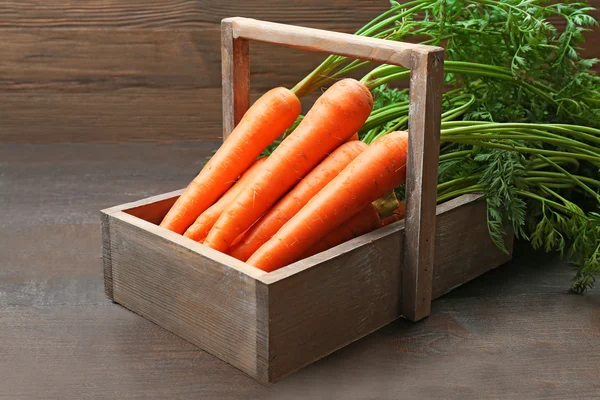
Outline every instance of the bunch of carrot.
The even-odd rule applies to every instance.
[[[357,140],[356,132],[361,128],[372,111],[373,99],[369,90],[364,84],[352,79],[342,79],[321,95],[293,132],[285,138],[271,155],[257,160],[262,151],[294,123],[301,111],[300,101],[293,91],[283,88],[272,89],[254,103],[218,151],[189,185],[163,219],[161,226],[223,252],[265,271],[271,271],[327,249],[382,226],[382,221],[372,203],[405,182],[408,135],[404,132],[394,132],[369,145]]]

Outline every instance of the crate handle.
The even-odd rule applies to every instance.
[[[328,53],[359,59],[401,66],[410,69],[409,146],[407,164],[404,257],[402,264],[402,316],[415,322],[429,315],[431,305],[437,186],[437,175],[438,171],[444,48],[392,41],[322,30],[275,23],[246,18],[235,17],[223,19],[221,24],[222,38],[222,67],[223,135],[225,140],[249,107],[250,95],[249,40],[258,41],[317,52]]]

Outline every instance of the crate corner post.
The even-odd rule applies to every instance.
[[[111,242],[110,231],[110,219],[111,219],[109,210],[104,210],[100,211],[101,223],[102,253],[104,288],[105,295],[110,301],[114,302],[113,289],[112,264]]]
[[[250,101],[250,78],[249,55],[249,42],[247,39],[238,37],[235,31],[235,22],[241,18],[234,17],[232,18],[226,18],[221,21],[221,41],[222,87],[223,141],[227,138],[242,118],[245,112],[248,110]]]
[[[411,57],[409,130],[409,145],[407,165],[406,194],[406,221],[404,256],[402,274],[402,315],[413,322],[428,317],[431,309],[436,217],[437,179],[439,156],[444,49],[437,47],[424,47],[413,51]]]

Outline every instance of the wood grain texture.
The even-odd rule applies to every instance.
[[[265,395],[265,388],[236,369],[134,313],[104,299],[102,304],[84,306],[71,304],[37,307],[0,307],[0,373],[3,378],[0,383],[0,400],[33,400],[122,399],[131,400],[176,398],[181,399],[227,399],[254,398]]]
[[[486,221],[487,209],[483,195],[479,194],[463,196],[439,205],[437,209],[434,255],[435,260],[432,277],[431,298],[435,299],[455,288],[496,267],[503,264],[511,259],[514,237],[511,231],[505,238],[505,246],[509,254],[500,252],[490,238]]]
[[[233,365],[244,372],[258,379],[265,379],[266,365],[258,362],[258,354],[266,355],[267,350],[266,338],[257,337],[257,325],[256,283],[255,279],[228,266],[199,255],[191,249],[179,245],[156,234],[163,229],[123,213],[109,214],[110,224],[110,242],[114,300],[122,305]],[[260,361],[266,360],[266,356],[261,356]]]
[[[0,39],[5,45],[0,47],[0,95],[2,97],[0,139],[3,143],[101,142],[173,141],[178,140],[213,140],[221,137],[222,120],[219,28],[178,32],[164,31],[74,31],[70,30],[0,31]],[[291,86],[323,57],[287,49],[275,54],[272,45],[257,44],[251,48],[251,57],[259,61],[253,67],[253,100],[273,86]]]
[[[427,51],[415,50],[411,56],[411,76],[410,81],[409,140],[406,177],[406,230],[402,285],[402,299],[403,315],[410,320],[417,321],[429,315],[431,299],[431,284],[434,260],[434,242],[436,223],[437,172],[438,168],[440,132],[444,50],[440,48],[431,48]]]
[[[212,140],[221,136],[220,19],[239,16],[351,33],[389,7],[389,2],[340,0],[325,2],[318,0],[287,1],[263,0],[258,2],[191,0],[157,0],[150,2],[135,0],[33,0],[0,2],[0,95],[2,102],[0,109],[0,143],[110,142],[157,142],[179,140],[191,141]],[[257,43],[251,47],[252,99],[275,85],[291,87],[322,60],[323,56]],[[595,58],[600,52],[599,30],[587,34],[584,55]],[[305,108],[311,104],[313,97],[303,102]],[[591,5],[598,7],[600,0],[591,0]],[[131,94],[142,89],[144,93]]]
[[[143,144],[0,145],[0,224],[0,400],[50,400],[119,398],[124,400],[193,399],[237,400],[246,399],[381,399],[412,398],[465,400],[486,398],[507,400],[532,400],[597,399],[600,358],[600,289],[595,289],[584,296],[567,295],[573,271],[553,255],[531,251],[525,243],[516,243],[514,260],[433,301],[431,315],[420,323],[397,321],[266,388],[233,367],[128,310],[109,302],[104,295],[98,210],[183,187],[195,174],[200,160],[209,155],[217,143]]]
[[[363,23],[356,15],[370,19],[388,7],[387,3],[340,1],[330,3],[308,0],[300,3],[271,0],[256,2],[226,2],[157,0],[149,3],[135,0],[120,1],[98,0],[60,0],[38,1],[0,3],[0,93],[2,100],[0,142],[18,143],[172,141],[177,140],[195,141],[219,138],[222,130],[220,55],[220,19],[236,15],[265,18],[275,21],[352,32]],[[273,50],[272,46],[257,44],[250,49],[253,65],[252,99],[275,85],[291,87],[324,57],[286,49]],[[305,106],[315,100],[306,98]]]
[[[107,93],[92,92],[88,93],[46,93],[42,96],[35,92],[6,92],[2,94],[2,107],[0,107],[0,140],[4,143],[27,142],[31,143],[76,142],[92,141],[97,142],[145,142],[157,138],[164,142],[180,141],[190,138],[207,140],[220,138],[221,126],[220,104],[214,101],[213,97],[220,95],[220,89],[209,89],[206,96],[199,97],[196,90],[162,90],[138,88],[133,88]],[[177,108],[164,105],[177,103]],[[90,137],[90,131],[94,136]]]
[[[478,292],[475,298],[458,289],[459,297],[444,298],[433,303],[431,316],[418,324],[400,319],[359,342],[280,382],[273,387],[274,394],[290,399],[314,398],[433,399],[558,399],[582,398],[591,400],[597,398],[598,386],[594,383],[600,358],[595,352],[600,347],[598,313],[600,309],[600,298],[596,296],[579,297],[556,293],[543,295],[532,295],[522,292],[518,295],[498,295],[486,297],[485,292],[491,288],[508,289],[521,278],[505,280],[508,269],[511,274],[520,275],[516,266],[507,267],[494,276],[496,282],[483,285],[478,281],[468,286]],[[523,275],[535,274],[531,257]],[[547,280],[552,268],[547,263],[544,267],[548,275],[542,274]]]
[[[166,212],[164,203],[173,201],[182,191],[176,191],[104,210],[111,224],[104,224],[104,236],[111,239],[103,247],[120,252],[117,258],[110,253],[111,275],[106,287],[112,287],[114,300],[241,369],[262,383],[274,382],[393,321],[402,315],[402,281],[405,221],[401,221],[347,242],[321,253],[270,273],[265,273],[190,240],[132,216],[137,215],[149,221],[160,221]],[[434,281],[433,297],[437,297],[510,259],[509,255],[501,254],[486,236],[485,204],[479,195],[466,195],[437,206],[436,251],[433,265]],[[221,309],[220,296],[230,295],[229,268],[251,279],[254,294],[242,291],[236,294],[253,303],[255,320],[254,332],[257,349],[254,354],[256,369],[244,369],[233,355],[245,354],[254,350],[236,342],[209,342],[193,335],[199,327],[225,332],[234,337],[242,335],[240,325],[223,325],[222,319],[209,319],[215,315],[200,312],[196,319],[190,320],[187,312],[201,303],[186,298],[191,293],[206,293],[206,285],[210,286],[213,294],[201,302],[207,308],[219,302],[218,309],[227,316],[227,309]],[[190,288],[179,289],[172,276],[178,274],[182,264],[219,265],[218,269],[209,273],[210,280],[206,280],[206,271],[198,270],[182,278]],[[161,278],[147,273],[147,263],[151,263],[165,276]],[[135,302],[121,299],[133,294],[150,293],[156,296],[143,295]],[[116,276],[122,276],[122,295],[116,294]],[[165,248],[158,256],[151,251],[158,248]],[[483,245],[473,252],[473,244],[479,242]],[[146,235],[145,241],[138,243],[138,235]],[[512,238],[508,238],[507,246],[512,252]],[[125,265],[115,262],[119,258],[127,259]],[[115,234],[115,226],[123,228],[121,234]],[[175,292],[180,302],[171,300]],[[166,316],[178,319],[176,324]],[[115,250],[113,242],[122,246]]]
[[[250,73],[249,44],[248,40],[241,38],[235,38],[231,19],[224,19],[221,23],[221,28],[222,90],[223,118],[223,141],[227,138],[240,121],[250,106]]]
[[[378,230],[367,237],[364,236],[325,252],[290,266],[296,272],[283,279],[265,276],[265,279],[274,279],[269,285],[269,381],[275,381],[325,356],[398,318],[400,311],[400,299],[401,259],[403,241],[400,226]],[[302,269],[302,264],[309,264],[310,268]]]
[[[220,88],[220,73],[219,34],[218,29],[208,27],[191,31],[115,30],[0,30],[0,40],[3,44],[0,49],[0,91],[83,92],[111,92],[128,88],[150,88],[166,90],[212,88]]]
[[[325,2],[318,0],[303,0],[299,2],[293,2],[277,0],[262,0],[258,2],[250,2],[238,0],[228,1],[194,0],[154,0],[150,2],[138,0],[33,0],[26,2],[0,2],[0,28],[9,29],[37,28],[50,29],[78,28],[129,29],[195,29],[218,25],[221,19],[237,15],[253,18],[261,18],[278,22],[313,26],[325,29],[334,25],[343,30],[353,30],[357,28],[357,15],[366,22],[388,8],[389,4],[385,2],[379,2],[344,0]]]
[[[179,190],[151,197],[142,201],[138,201],[126,204],[121,206],[103,210],[103,213],[111,214],[115,211],[122,211],[138,218],[156,225],[159,225],[162,220],[172,206],[177,200],[184,189]]]
[[[405,246],[405,220],[367,234],[309,258],[260,277],[261,281],[269,285],[269,380],[276,381],[404,315],[402,284],[404,264],[400,264]],[[480,195],[467,195],[437,206],[435,248],[430,296],[437,298],[458,286],[508,261],[511,256],[501,253],[488,237],[485,216],[485,204]],[[512,235],[506,239],[507,248],[512,255]]]
[[[275,23],[264,20],[259,20],[239,17],[230,19],[234,37],[242,38],[305,50],[334,54],[371,61],[403,66],[407,68],[412,67],[411,54],[416,51],[425,53],[433,51],[432,47],[412,43],[389,41],[381,39],[346,34],[329,30],[319,30],[311,28]]]
[[[102,254],[104,278],[104,284],[105,294],[108,299],[112,301],[114,300],[113,291],[112,261],[112,256],[110,236],[111,229],[110,228],[110,219],[109,215],[103,213],[101,216],[102,242]]]
[[[221,29],[217,26],[189,31],[119,30],[0,30],[0,39],[3,44],[0,49],[0,91],[12,92],[16,91],[63,92],[111,92],[131,88],[149,88],[165,90],[195,90],[220,102],[220,94],[203,92],[203,89],[221,89]],[[255,60],[252,66],[252,85],[254,91],[265,91],[279,84],[292,85],[314,67],[325,56],[255,42],[250,49],[250,57]]]
[[[183,190],[152,197],[151,204],[137,202],[129,203],[123,207],[118,208],[106,209],[101,212],[102,246],[102,252],[104,275],[105,296],[112,301],[114,301],[113,290],[112,263],[111,240],[111,231],[110,227],[112,218],[110,214],[124,208],[124,212],[151,223],[158,225],[175,202]]]

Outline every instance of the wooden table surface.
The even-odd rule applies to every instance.
[[[517,245],[515,260],[467,284],[434,302],[431,316],[418,324],[399,320],[266,389],[237,370],[135,314],[103,298],[99,209],[181,188],[201,168],[201,161],[218,143],[173,144],[144,144],[0,145],[0,399],[252,399],[256,398],[313,399],[576,399],[600,399],[600,289],[581,296],[565,294],[573,272],[555,257],[529,251],[526,245]]]

